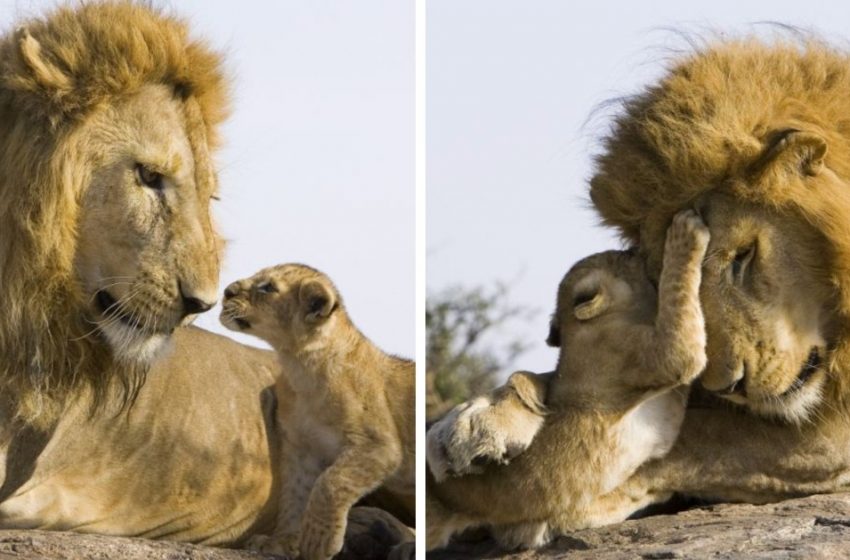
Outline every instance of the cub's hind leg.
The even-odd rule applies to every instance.
[[[553,538],[552,532],[548,522],[526,522],[507,525],[500,525],[491,527],[491,532],[496,541],[504,548],[510,550],[539,548],[548,544]]]

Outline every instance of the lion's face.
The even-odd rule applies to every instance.
[[[796,422],[802,421],[819,401],[827,372],[830,332],[829,318],[834,289],[829,284],[827,248],[824,240],[795,213],[770,210],[714,192],[706,198],[702,212],[712,234],[705,263],[701,294],[707,325],[708,366],[700,380],[705,387],[760,414],[779,417]]]
[[[187,102],[177,99],[166,86],[146,86],[138,93],[96,113],[81,129],[86,142],[78,149],[86,152],[93,170],[81,201],[75,269],[86,300],[84,311],[120,360],[148,362],[153,358],[176,326],[215,304],[219,266],[219,250],[210,215],[210,200],[215,194],[215,180],[202,127],[197,123]]]
[[[295,264],[285,264],[261,270],[251,277],[234,282],[225,289],[223,305],[220,319],[223,325],[232,330],[251,334],[264,340],[280,351],[295,353],[304,347],[305,343],[331,327],[342,314],[337,312],[341,304],[339,296],[334,286],[325,275],[307,266]]]

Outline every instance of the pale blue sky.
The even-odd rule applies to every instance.
[[[572,2],[557,0],[429,0],[427,19],[427,284],[429,292],[451,284],[490,285],[497,280],[513,282],[513,302],[541,310],[530,323],[514,323],[492,346],[518,334],[535,345],[515,366],[543,372],[555,366],[556,352],[543,344],[558,282],[572,263],[587,254],[619,246],[611,232],[598,226],[586,196],[586,182],[591,172],[591,156],[607,121],[603,115],[584,125],[596,106],[607,99],[633,93],[659,75],[670,52],[665,48],[685,46],[680,38],[659,28],[690,30],[708,29],[731,34],[766,28],[750,23],[768,20],[819,30],[825,37],[845,43],[850,37],[850,2],[730,1]]]
[[[364,333],[386,350],[408,356],[414,356],[415,307],[414,274],[415,211],[414,206],[414,14],[412,2],[393,0],[325,1],[309,0],[273,2],[254,0],[226,1],[180,0],[164,1],[153,2],[191,20],[193,32],[226,53],[227,67],[235,80],[234,114],[223,130],[226,146],[219,156],[222,198],[215,211],[223,233],[229,242],[221,278],[222,285],[269,265],[296,260],[326,271],[339,287],[354,320]],[[0,0],[0,26],[6,31],[21,17],[40,14],[57,2],[36,0]],[[218,307],[197,320],[200,326],[233,335],[218,325]]]

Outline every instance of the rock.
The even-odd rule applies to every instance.
[[[279,559],[279,556],[249,551],[218,548],[164,541],[53,531],[23,530],[0,531],[0,560],[218,560],[264,560]],[[351,510],[345,548],[337,558],[341,560],[383,560],[401,543],[409,542],[413,537],[413,532],[387,513],[375,508],[359,507]],[[412,550],[410,543],[405,549],[403,543],[398,550]]]
[[[577,531],[568,537],[562,537],[546,548],[540,550],[509,553],[502,551],[491,541],[454,543],[447,549],[430,553],[429,560],[442,560],[458,558],[499,558],[519,560],[567,558],[584,560],[645,559],[737,559],[741,558],[769,560],[850,558],[850,493],[813,496],[766,505],[724,504],[697,508],[670,515],[656,515],[597,529]]]
[[[215,548],[163,541],[62,532],[27,530],[0,531],[0,560],[111,560],[115,559],[130,560],[255,560],[274,557],[250,552]]]

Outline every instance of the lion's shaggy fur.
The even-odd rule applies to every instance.
[[[753,39],[718,43],[677,62],[662,80],[626,101],[602,147],[589,193],[605,224],[617,227],[628,242],[641,244],[657,271],[664,232],[675,212],[694,203],[706,192],[719,189],[743,200],[797,215],[823,235],[822,254],[829,261],[827,281],[837,287],[837,312],[847,330],[850,316],[850,230],[846,227],[850,208],[850,191],[846,182],[850,172],[850,54],[818,41],[768,43]],[[814,178],[800,172],[800,161],[787,161],[778,166],[770,156],[779,138],[790,129],[810,133],[824,140],[828,148],[823,162],[830,173]],[[842,344],[831,358],[846,363],[850,356]],[[841,379],[833,388],[837,397],[844,393]]]
[[[111,357],[106,345],[88,335],[93,327],[83,317],[84,300],[73,271],[78,207],[95,162],[79,148],[86,140],[78,133],[89,114],[149,84],[163,84],[174,89],[175,97],[199,106],[207,138],[214,143],[215,129],[227,114],[227,88],[219,57],[202,43],[189,38],[185,23],[132,2],[110,2],[58,9],[43,20],[32,21],[0,39],[0,173],[0,379],[0,389],[12,402],[13,411],[25,420],[44,424],[54,417],[66,399],[90,388],[97,404],[111,388]],[[138,368],[121,367],[125,396],[144,378]]]

